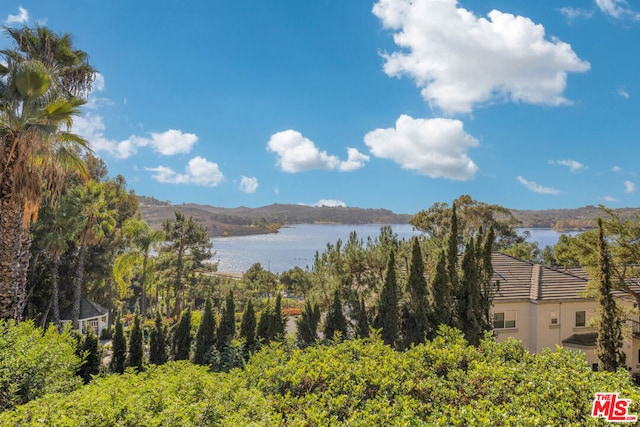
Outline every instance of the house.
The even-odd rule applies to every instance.
[[[79,324],[81,333],[86,333],[88,327],[91,327],[99,337],[102,332],[102,330],[108,327],[109,314],[109,310],[103,307],[97,303],[83,297],[80,304]],[[62,324],[72,322],[72,306],[70,306],[60,314]]]
[[[596,348],[597,331],[592,325],[592,320],[598,315],[599,305],[597,299],[585,295],[589,277],[583,268],[562,269],[544,266],[521,260],[498,252],[493,252],[492,259],[495,280],[499,281],[499,289],[493,300],[493,321],[494,333],[499,341],[511,337],[518,338],[531,353],[540,353],[546,348],[555,349],[557,345],[584,352],[588,363],[596,370],[599,362],[595,352]],[[622,350],[626,353],[628,370],[633,373],[640,372],[640,331],[638,322],[627,322],[631,332],[626,339]],[[618,304],[628,309],[636,308],[634,301],[629,295],[617,291]]]

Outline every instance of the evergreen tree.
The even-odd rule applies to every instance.
[[[85,384],[89,383],[91,381],[92,375],[98,375],[101,362],[101,352],[99,340],[93,328],[88,328],[87,333],[83,340],[82,351],[84,359],[84,362],[81,366],[78,373],[83,380]]]
[[[256,334],[256,317],[252,302],[250,299],[247,302],[243,315],[240,328],[240,336],[244,339],[246,352],[254,351],[257,347]]]
[[[273,314],[274,316],[273,320],[274,334],[275,339],[281,339],[285,337],[286,319],[282,315],[282,309],[281,304],[282,296],[279,291],[277,295]]]
[[[172,352],[173,360],[189,360],[192,339],[191,334],[191,312],[189,307],[183,313],[181,318],[175,330],[173,339]]]
[[[493,247],[495,243],[495,234],[493,225],[491,225],[486,236],[484,238],[484,243],[481,252],[482,261],[481,262],[481,298],[480,302],[481,318],[481,325],[484,331],[490,331],[493,327],[491,310],[493,303],[493,299],[495,295],[499,290],[499,281],[493,281],[493,276],[494,272],[493,268],[492,259]]]
[[[112,342],[112,348],[111,371],[115,373],[123,373],[125,369],[127,351],[125,338],[123,328],[122,321],[119,315],[118,316],[115,323],[115,330]]]
[[[215,334],[216,330],[216,322],[213,314],[211,300],[207,299],[205,303],[205,307],[196,336],[196,341],[193,359],[193,363],[201,365],[208,365],[210,362],[211,352],[213,347],[216,342],[216,338]]]
[[[395,258],[394,251],[390,249],[384,284],[379,297],[377,315],[374,323],[374,327],[381,330],[381,337],[385,343],[391,346],[395,346],[399,341],[400,328],[399,295],[395,271]]]
[[[458,221],[455,202],[452,204],[450,226],[449,233],[446,245],[446,266],[448,278],[450,285],[450,289],[452,289],[455,295],[458,291],[459,287],[458,280],[458,256],[459,252],[458,241]]]
[[[477,250],[473,236],[467,244],[462,258],[461,269],[462,276],[460,282],[460,291],[458,295],[458,314],[459,326],[468,342],[473,345],[478,345],[483,334],[482,321],[482,313],[480,285],[480,269],[477,260]]]
[[[127,362],[127,367],[133,367],[138,372],[143,371],[143,337],[139,313],[136,311],[134,318],[134,323],[130,332],[128,353]]]
[[[262,312],[258,323],[257,330],[257,337],[260,342],[264,345],[269,344],[275,337],[274,313],[271,307],[267,306]]]
[[[299,347],[303,348],[313,344],[318,338],[318,326],[321,317],[319,306],[317,302],[312,305],[307,299],[304,309],[296,322],[297,335],[297,339]]]
[[[600,360],[601,368],[606,371],[615,372],[618,368],[626,366],[626,356],[622,349],[623,345],[622,314],[612,294],[611,275],[611,264],[607,245],[604,238],[602,220],[598,218],[598,241],[599,291],[598,298],[600,306],[600,318],[598,326],[598,330],[596,354]]]
[[[165,331],[163,327],[160,311],[158,310],[155,317],[155,327],[150,334],[150,347],[149,362],[158,365],[164,364],[167,360]]]
[[[446,256],[444,251],[439,251],[435,270],[429,285],[430,289],[429,291],[431,310],[430,323],[431,337],[436,332],[440,325],[455,326],[454,319],[454,300],[447,274],[446,265]]]
[[[412,344],[424,343],[429,332],[429,308],[427,284],[424,274],[424,264],[418,238],[414,236],[413,241],[411,264],[406,289],[408,295],[408,299],[404,305],[403,314],[403,328],[402,332],[405,346],[408,347]]]
[[[225,306],[223,307],[221,319],[217,334],[217,347],[218,351],[222,352],[235,336],[235,308],[233,292],[230,289],[229,293],[225,299]]]
[[[339,331],[341,334],[342,339],[346,339],[348,333],[347,320],[343,312],[343,308],[339,290],[335,289],[333,297],[333,302],[329,308],[326,316],[324,328],[324,338],[331,341],[334,337],[335,333]]]
[[[369,337],[370,333],[370,329],[364,300],[362,297],[358,303],[358,307],[356,311],[356,317],[355,334],[356,338],[365,338]]]

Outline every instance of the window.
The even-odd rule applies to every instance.
[[[575,326],[578,327],[584,327],[586,324],[586,312],[584,311],[576,311],[575,316]]]
[[[97,319],[95,320],[89,320],[87,323],[89,328],[92,328],[97,335],[98,331],[98,321]]]
[[[555,311],[550,313],[550,324],[553,325],[557,325],[559,324],[558,313],[559,312]]]
[[[501,329],[516,328],[516,311],[505,311],[507,312],[494,313],[493,318],[493,325],[494,329]]]

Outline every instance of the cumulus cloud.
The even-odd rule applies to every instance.
[[[629,18],[635,20],[640,20],[640,14],[630,8],[626,0],[595,0],[597,7],[605,14],[617,19],[624,19]]]
[[[250,177],[242,176],[241,179],[239,186],[240,190],[246,193],[253,193],[257,190],[258,186],[258,179],[255,177]]]
[[[336,155],[330,155],[325,151],[321,151],[315,146],[314,142],[303,136],[300,132],[290,129],[272,135],[267,145],[268,150],[274,152],[278,155],[277,165],[284,171],[294,173],[317,169],[332,170],[336,169],[342,171],[352,171],[361,168],[368,159],[368,156],[364,155],[354,148],[348,148],[348,159],[342,162]]]
[[[339,200],[326,199],[322,199],[317,202],[312,205],[312,206],[317,207],[347,207],[346,203],[343,202]]]
[[[572,173],[575,173],[580,171],[581,170],[586,168],[587,167],[577,161],[569,159],[566,160],[556,160],[558,161],[551,160],[550,159],[548,163],[551,165],[556,165],[565,166],[569,168]]]
[[[407,76],[414,79],[424,98],[432,107],[439,108],[448,113],[470,113],[476,105],[501,100],[549,105],[560,105],[570,103],[563,95],[568,72],[586,72],[590,67],[589,63],[580,59],[568,44],[556,38],[547,39],[543,25],[534,23],[531,19],[493,10],[485,18],[476,16],[471,12],[458,6],[457,0],[381,0],[373,6],[373,12],[381,21],[385,28],[394,31],[394,40],[400,51],[383,55],[385,61],[384,70],[387,75],[395,77]]]
[[[220,170],[218,164],[209,161],[204,158],[198,156],[191,159],[188,163],[185,169],[185,173],[178,173],[166,166],[160,166],[153,168],[144,168],[153,173],[152,178],[161,183],[184,184],[193,184],[201,186],[215,187],[225,180],[224,176]]]
[[[29,20],[29,14],[27,10],[21,6],[17,9],[19,9],[19,13],[16,15],[8,15],[8,16],[5,22],[9,25],[14,24],[26,24]]]
[[[636,187],[635,183],[632,182],[627,180],[627,181],[624,182],[625,188],[625,193],[633,193],[636,191]]]
[[[398,164],[404,169],[412,170],[432,178],[445,178],[453,180],[466,180],[472,178],[478,170],[478,166],[468,157],[467,152],[469,148],[478,146],[477,139],[465,132],[462,121],[442,118],[428,119],[415,119],[407,115],[402,115],[397,119],[395,128],[377,129],[366,134],[364,140],[374,156],[392,160]]]
[[[518,176],[517,178],[519,182],[530,190],[536,193],[543,194],[557,195],[561,192],[558,189],[547,187],[542,186],[533,181],[529,181],[522,177],[523,176]]]
[[[606,196],[602,199],[604,199],[604,201],[609,202],[618,202],[619,200],[614,197],[610,196]]]
[[[137,153],[139,147],[149,147],[161,154],[167,156],[178,154],[182,154],[190,152],[193,146],[198,140],[197,135],[172,129],[161,133],[151,133],[151,137],[143,137],[132,135],[127,139],[119,141],[107,138],[104,134],[105,128],[102,116],[90,113],[74,118],[73,130],[87,140],[94,151],[99,152],[106,153],[118,159],[125,159]]]
[[[612,171],[615,172],[620,172],[621,170],[621,168],[619,166],[615,165],[614,167],[613,165]]]

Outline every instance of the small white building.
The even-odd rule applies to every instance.
[[[79,325],[81,333],[85,333],[89,328],[93,328],[94,331],[99,337],[102,332],[102,330],[108,327],[109,314],[109,310],[103,307],[99,304],[84,297],[82,297],[80,305]],[[72,322],[72,306],[70,306],[62,312],[60,316],[63,324]]]

